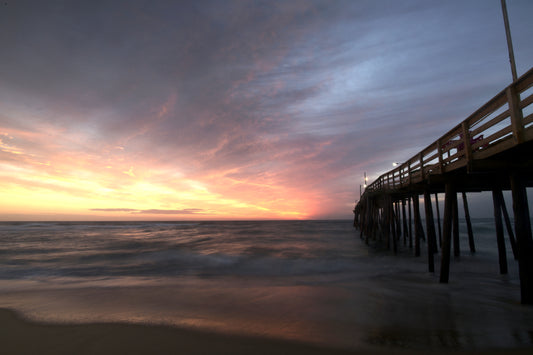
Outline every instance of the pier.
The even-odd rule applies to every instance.
[[[507,260],[505,246],[505,230],[510,241],[514,257],[518,260],[522,304],[533,304],[533,242],[526,188],[533,186],[533,95],[533,67],[531,69],[491,99],[472,114],[417,154],[379,177],[365,188],[354,208],[354,225],[366,241],[378,238],[385,241],[388,247],[397,252],[403,236],[403,243],[414,249],[414,256],[420,256],[421,241],[426,240],[429,272],[435,272],[434,254],[440,252],[440,283],[447,283],[449,279],[449,268],[452,250],[455,257],[460,255],[459,237],[458,194],[462,199],[467,228],[470,252],[475,254],[475,241],[472,231],[467,196],[470,192],[492,191],[500,273],[507,274]],[[504,190],[512,192],[512,221],[503,197]],[[444,209],[441,223],[437,194],[444,194]],[[422,197],[424,202],[423,215],[420,210],[419,202]],[[435,199],[436,211],[433,210],[432,199]]]

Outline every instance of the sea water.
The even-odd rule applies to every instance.
[[[428,273],[426,244],[422,241],[422,256],[417,258],[402,235],[399,241],[400,249],[397,255],[376,241],[367,246],[348,220],[324,221],[155,222],[90,222],[0,223],[0,307],[15,309],[32,320],[61,323],[116,322],[169,325],[225,333],[288,339],[335,347],[358,349],[390,348],[444,350],[533,346],[533,307],[520,305],[520,289],[517,264],[507,241],[508,275],[500,275],[494,223],[490,218],[473,220],[476,254],[469,252],[465,225],[461,225],[461,257],[451,259],[450,284],[439,284],[440,257],[435,255],[436,273]]]

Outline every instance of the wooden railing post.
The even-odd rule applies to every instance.
[[[465,157],[467,161],[467,172],[471,172],[472,168],[472,151],[470,139],[470,133],[468,125],[466,121],[462,121],[463,140],[465,155]]]
[[[407,164],[408,164],[408,183],[410,186],[412,182],[411,169],[410,159]]]
[[[519,105],[520,99],[513,84],[512,86],[507,87],[506,92],[509,109],[512,130],[514,139],[516,144],[520,144],[524,142],[523,132],[524,128],[523,123],[523,114]]]
[[[419,155],[420,164],[421,178],[423,181],[425,178],[424,166],[423,159],[423,154],[422,151]]]
[[[440,174],[442,174],[444,173],[444,169],[442,153],[442,143],[441,139],[438,139],[437,142],[438,159],[439,163],[439,170]]]

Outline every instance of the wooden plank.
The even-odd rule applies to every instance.
[[[533,103],[533,94],[532,94],[527,97],[521,100],[519,104],[520,109],[522,109],[528,106]]]
[[[533,86],[533,68],[531,68],[525,73],[520,77],[518,79],[515,84],[516,90],[520,93],[526,90],[530,87]]]
[[[499,141],[496,145],[489,146],[485,149],[473,152],[473,158],[477,160],[481,160],[502,152],[516,146],[516,144],[512,136],[509,136]],[[527,134],[524,135],[527,136]]]
[[[504,128],[500,130],[483,139],[483,143],[494,144],[498,142],[498,140],[499,140],[509,134],[513,133],[512,129],[513,128],[509,126]]]
[[[473,126],[478,122],[482,120],[487,116],[497,110],[507,102],[504,90],[494,97],[468,117],[465,121],[467,121],[469,126]]]
[[[480,134],[481,134],[490,128],[496,125],[510,116],[509,110],[505,110],[505,111],[478,127],[472,130],[471,133],[472,137],[474,137]]]
[[[531,114],[523,118],[524,126],[525,126],[531,123],[532,121],[533,123],[533,114]]]
[[[449,172],[453,171],[455,170],[466,166],[466,160],[464,159],[460,160],[457,160],[449,164],[448,163],[447,170]]]
[[[523,131],[523,116],[522,111],[519,106],[519,98],[517,92],[513,86],[509,86],[506,90],[507,99],[508,101],[511,120],[511,125],[515,142],[519,144],[524,142]]]
[[[440,138],[437,142],[437,146],[439,163],[439,168],[440,174],[443,174],[445,172],[444,163],[443,165],[442,147],[442,142]]]
[[[472,154],[470,135],[469,128],[468,124],[465,122],[462,123],[463,135],[463,142],[464,146],[463,150],[467,161],[467,168],[469,172],[471,170]]]

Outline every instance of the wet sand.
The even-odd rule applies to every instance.
[[[35,323],[24,320],[13,311],[0,309],[0,343],[3,354],[392,354],[410,354],[414,352],[391,348],[381,351],[354,351],[321,347],[281,340],[218,334],[164,326],[159,326],[124,324],[80,324],[76,325]],[[454,353],[475,354],[531,354],[531,348],[523,349],[505,349],[489,351],[459,352]],[[421,354],[427,352],[415,352]],[[437,352],[443,354],[448,352]]]

